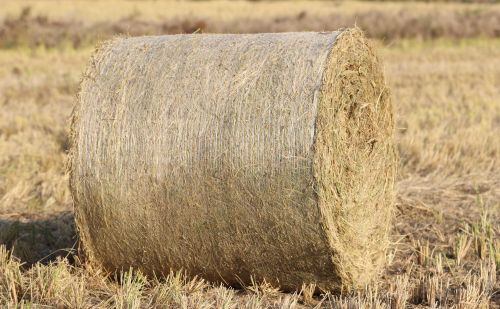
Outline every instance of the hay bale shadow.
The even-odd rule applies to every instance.
[[[49,214],[18,214],[0,215],[0,245],[4,245],[16,257],[28,267],[37,262],[48,263],[59,257],[67,257],[71,263],[76,250],[77,238],[75,229],[73,212],[66,211],[62,212]]]

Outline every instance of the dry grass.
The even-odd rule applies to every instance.
[[[223,0],[207,1],[146,1],[106,0],[91,1],[85,0],[54,1],[40,0],[3,0],[0,15],[0,20],[13,16],[17,16],[23,7],[31,7],[33,15],[40,16],[45,16],[50,19],[61,20],[78,19],[87,24],[92,24],[109,21],[114,22],[132,15],[141,16],[148,20],[155,21],[170,19],[184,19],[196,16],[211,20],[216,24],[236,21],[246,18],[261,18],[265,19],[280,18],[287,16],[295,16],[305,11],[309,15],[320,17],[326,17],[332,14],[350,15],[373,10],[393,13],[402,10],[411,10],[419,17],[435,11],[460,12],[466,11],[475,12],[486,10],[498,12],[500,8],[498,1],[494,4],[479,4],[470,2],[481,2],[472,0],[460,1],[422,1],[418,2],[410,1],[372,1],[368,2],[360,1],[291,1],[266,1]]]
[[[30,48],[0,49],[0,211],[0,306],[21,307],[39,305],[82,308],[87,307],[175,307],[184,308],[217,307],[224,308],[259,307],[394,308],[438,307],[459,308],[498,307],[500,300],[500,286],[497,279],[500,274],[500,89],[500,40],[471,39],[452,42],[445,40],[422,42],[407,39],[384,47],[382,51],[397,113],[397,144],[401,159],[397,187],[397,214],[388,257],[390,263],[381,281],[357,293],[346,295],[312,295],[313,286],[305,286],[299,294],[285,294],[266,283],[256,282],[242,290],[234,290],[186,277],[177,272],[164,279],[151,279],[133,271],[123,273],[113,280],[97,270],[81,265],[73,249],[76,241],[72,220],[72,207],[64,165],[67,147],[67,125],[80,75],[92,50],[86,48],[75,50],[71,48],[51,50],[42,47]],[[114,21],[127,15],[136,2],[124,2],[123,8],[114,13]],[[36,0],[33,4],[33,14],[47,14],[42,7]],[[18,13],[19,6],[6,1],[6,12]],[[54,13],[55,19],[70,16],[62,10]],[[78,2],[75,10],[84,8],[84,4]],[[105,14],[97,12],[94,22]],[[321,11],[324,4],[315,4]],[[428,4],[417,4],[419,9]]]
[[[364,29],[369,37],[390,41],[401,38],[417,38],[422,39],[445,38],[500,37],[500,4],[438,3],[363,2],[295,1],[292,6],[286,2],[274,1],[270,2],[226,1],[195,2],[145,1],[95,1],[90,5],[85,1],[17,1],[7,0],[2,2],[2,11],[0,11],[0,48],[10,48],[20,46],[77,47],[93,45],[96,41],[111,37],[117,34],[133,35],[204,32],[239,33],[296,31],[310,30],[314,31],[333,30],[356,25]]]

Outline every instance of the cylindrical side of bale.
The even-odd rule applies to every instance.
[[[236,285],[265,280],[286,290],[298,289],[305,283],[314,283],[325,291],[360,287],[371,281],[383,266],[393,203],[393,186],[396,162],[393,144],[393,119],[391,102],[379,60],[360,30],[353,29],[340,32],[259,34],[199,34],[115,39],[101,47],[93,57],[82,83],[72,122],[72,146],[70,159],[71,187],[80,237],[89,261],[110,271],[133,268],[148,274],[167,274],[172,270],[181,270],[213,281]]]

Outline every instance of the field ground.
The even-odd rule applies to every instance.
[[[344,15],[372,10],[391,11],[408,10],[408,4],[404,2],[383,2],[373,1],[369,2],[353,1],[293,1],[292,5],[287,1],[261,1],[251,2],[239,0],[205,1],[155,1],[145,4],[138,1],[102,0],[97,1],[79,0],[62,1],[16,0],[3,0],[0,15],[0,19],[5,17],[18,15],[20,8],[31,6],[34,14],[56,19],[84,19],[86,23],[92,23],[106,21],[116,21],[134,14],[150,19],[159,20],[167,18],[184,18],[199,17],[212,19],[216,23],[239,20],[246,18],[282,17],[290,15],[296,15],[303,11],[318,16],[327,16],[332,13],[339,13]],[[500,3],[488,5],[473,3],[439,2],[411,2],[411,10],[422,16],[430,12],[438,10],[447,10],[460,11],[473,10],[477,12],[489,10],[500,11]]]
[[[68,145],[68,122],[81,74],[92,51],[91,44],[79,46],[56,44],[57,48],[48,48],[44,45],[17,44],[0,50],[0,214],[0,305],[16,306],[33,304],[73,308],[94,306],[128,308],[163,306],[184,308],[221,307],[227,308],[294,307],[359,308],[401,308],[446,307],[461,308],[500,307],[500,206],[500,40],[496,38],[457,38],[445,36],[434,40],[400,39],[378,44],[394,99],[397,124],[396,136],[400,162],[397,184],[397,208],[387,269],[379,281],[356,294],[311,296],[312,287],[306,287],[298,294],[284,294],[264,283],[257,283],[242,290],[235,290],[174,274],[165,280],[146,278],[133,271],[121,274],[116,280],[111,280],[98,270],[86,268],[75,254],[76,240],[65,162]],[[125,1],[119,10],[104,14],[104,8],[114,7],[108,2],[98,2],[92,7],[80,1],[72,12],[67,2],[33,2],[31,15],[50,14],[51,18],[67,18],[72,14],[89,15],[92,23],[109,18],[118,20],[135,8],[142,14],[156,15],[158,10]],[[213,18],[239,20],[228,12],[234,4],[197,4],[182,2],[183,7],[202,11]],[[289,11],[298,14],[303,10],[318,10],[318,14],[326,13],[322,3],[309,6],[300,2]],[[24,2],[7,1],[1,15],[16,14]],[[419,15],[432,4],[412,4]],[[170,3],[154,2],[171,15]],[[360,3],[351,3],[348,10],[363,10]],[[403,4],[375,3],[369,5],[397,7]],[[498,10],[498,6],[488,6],[486,10]],[[448,4],[460,11],[463,6]],[[281,12],[279,2],[274,12]],[[54,5],[61,5],[63,9],[55,10]],[[270,5],[259,2],[256,7]]]
[[[411,3],[406,2],[312,1],[251,1],[183,1],[179,2],[165,1],[119,1],[115,0],[87,1],[49,1],[3,0],[0,12],[0,48],[11,48],[21,46],[36,47],[40,46],[57,47],[72,46],[76,48],[93,45],[97,41],[117,35],[134,35],[175,33],[214,32],[228,33],[336,30],[343,27],[351,27],[355,24],[364,29],[367,35],[389,43],[402,38],[428,39],[439,38],[475,38],[479,37],[496,38],[500,37],[500,3],[486,5],[482,4],[462,3],[425,2]]]

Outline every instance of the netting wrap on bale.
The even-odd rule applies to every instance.
[[[300,288],[303,283],[315,283],[323,290],[333,290],[360,287],[374,278],[383,265],[393,202],[393,187],[396,162],[392,139],[393,127],[392,107],[379,61],[361,31],[354,29],[341,32],[258,34],[199,34],[115,39],[101,47],[92,59],[82,84],[72,122],[71,187],[81,240],[89,261],[111,271],[133,267],[147,274],[162,274],[181,269],[209,280],[235,285],[263,279],[286,290]]]

